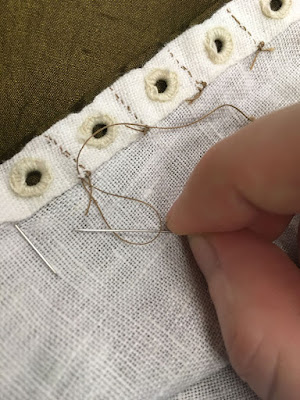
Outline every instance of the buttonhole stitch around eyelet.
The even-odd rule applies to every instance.
[[[260,3],[261,9],[264,15],[269,18],[276,19],[282,19],[287,16],[289,12],[292,5],[292,0],[260,0]]]
[[[222,27],[217,27],[208,31],[206,35],[205,44],[205,48],[210,59],[214,64],[222,64],[226,62],[230,57],[232,53],[233,49],[233,40],[231,35],[229,31]]]
[[[100,114],[94,116],[88,117],[83,123],[80,128],[78,132],[78,138],[80,142],[84,142],[88,139],[97,131],[107,126],[114,124],[115,122],[111,116]],[[111,126],[105,129],[104,129],[89,140],[87,144],[88,146],[92,146],[101,149],[106,147],[110,145],[115,139],[117,135],[117,126]]]
[[[148,74],[145,78],[145,88],[147,95],[150,99],[154,101],[165,102],[172,100],[176,95],[178,91],[178,86],[179,86],[177,73],[169,70],[155,69]]]
[[[31,158],[24,158],[17,162],[12,168],[10,173],[10,177],[9,181],[11,189],[17,194],[22,197],[34,197],[43,195],[48,188],[52,180],[52,176],[50,168],[44,160],[37,159]]]

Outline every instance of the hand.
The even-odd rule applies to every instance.
[[[218,143],[206,153],[193,172],[182,193],[169,212],[167,220],[169,229],[176,233],[191,235],[190,243],[194,256],[208,283],[210,293],[216,309],[227,351],[234,369],[263,400],[300,400],[300,271],[284,252],[272,243],[286,228],[293,215],[300,212],[300,103],[255,121],[230,137]]]

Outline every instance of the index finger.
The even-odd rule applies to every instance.
[[[262,118],[248,125],[235,134],[217,144],[209,150],[201,160],[191,175],[183,191],[169,212],[167,219],[169,229],[176,233],[185,234],[208,232],[221,232],[238,230],[250,226],[257,219],[258,215],[262,215],[264,220],[269,220],[268,216],[278,215],[287,216],[300,212],[300,103]]]

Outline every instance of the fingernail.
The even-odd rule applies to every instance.
[[[199,267],[205,276],[206,280],[210,279],[212,275],[216,273],[216,271],[220,270],[220,262],[216,251],[208,237],[209,236],[199,235],[197,236],[191,236],[187,239],[189,239],[190,246],[196,261]]]

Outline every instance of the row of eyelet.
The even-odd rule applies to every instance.
[[[38,159],[26,158],[17,162],[13,167],[10,174],[10,186],[13,191],[20,196],[27,197],[40,196],[47,190],[52,181],[52,175],[51,170],[45,161]],[[78,141],[85,142],[89,139],[87,145],[92,146],[98,149],[102,149],[110,145],[116,139],[118,126],[110,126],[115,123],[114,119],[107,115],[97,114],[86,119],[79,129],[78,134]],[[176,72],[165,69],[153,69],[145,78],[145,90],[149,99],[156,102],[166,102],[170,101],[177,95],[179,88],[178,76]],[[215,64],[223,64],[227,62],[231,56],[234,48],[234,43],[231,35],[229,31],[223,27],[215,27],[207,32],[204,43],[204,47],[210,60]],[[292,5],[292,0],[260,0],[261,10],[266,17],[274,19],[283,19],[288,13]],[[103,130],[91,138],[92,135],[102,127]],[[109,128],[103,129],[106,125]]]

